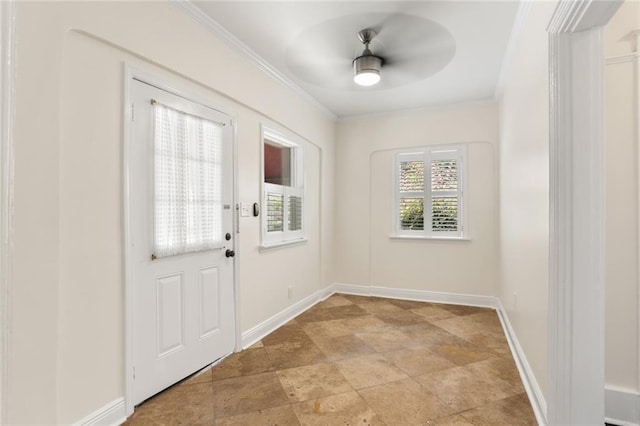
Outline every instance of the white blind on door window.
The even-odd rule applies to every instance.
[[[185,113],[155,102],[154,111],[154,256],[160,257],[218,248],[222,246],[222,125],[203,118]]]

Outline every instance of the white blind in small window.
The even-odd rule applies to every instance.
[[[155,102],[154,107],[154,256],[160,257],[218,248],[222,246],[222,125],[200,117],[194,116]]]

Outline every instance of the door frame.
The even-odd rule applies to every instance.
[[[240,304],[238,274],[240,256],[238,255],[240,244],[239,226],[238,183],[238,160],[236,143],[237,139],[237,113],[228,108],[222,107],[169,82],[124,62],[123,107],[123,182],[123,248],[125,295],[125,345],[124,352],[125,366],[124,370],[125,380],[125,408],[127,418],[134,412],[133,395],[134,380],[133,375],[134,361],[133,340],[134,320],[134,310],[132,268],[132,252],[130,248],[132,219],[130,212],[131,203],[130,180],[132,166],[129,152],[132,138],[130,134],[131,100],[132,80],[138,80],[160,89],[219,111],[231,117],[232,134],[231,138],[232,156],[232,203],[234,207],[234,211],[232,223],[234,236],[234,249],[236,253],[233,264],[234,324],[235,352],[241,350],[241,333],[239,317]]]
[[[0,159],[0,314],[0,424],[6,424],[8,420],[8,379],[10,352],[11,324],[11,299],[13,238],[14,160],[14,140],[13,136],[15,101],[15,65],[16,51],[15,32],[16,10],[15,0],[0,1]]]
[[[604,387],[605,257],[605,208],[604,69],[604,28],[621,4],[623,0],[560,0],[548,25],[549,41],[550,197],[549,250],[549,395],[547,419],[549,424],[595,424],[604,422]]]

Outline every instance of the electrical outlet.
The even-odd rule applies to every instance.
[[[288,298],[291,299],[293,295],[293,290],[292,286],[289,286],[288,289]]]

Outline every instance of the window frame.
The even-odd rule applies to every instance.
[[[306,159],[303,141],[298,137],[263,124],[261,128],[260,164],[261,172],[261,236],[261,248],[269,248],[278,247],[306,242],[306,216],[305,163]],[[281,185],[265,182],[265,143],[290,148],[291,176],[291,186]],[[268,193],[283,195],[283,231],[268,231],[268,210],[267,199]],[[289,196],[297,196],[301,198],[302,213],[300,218],[301,226],[299,230],[288,231],[289,209]]]
[[[467,222],[467,200],[468,194],[466,185],[467,179],[467,144],[452,144],[450,145],[435,145],[398,150],[394,151],[392,171],[393,175],[392,198],[393,202],[392,211],[392,234],[389,238],[423,239],[428,240],[458,240],[465,241],[470,240]],[[432,220],[432,208],[433,198],[431,184],[431,163],[433,159],[438,160],[454,159],[458,160],[458,188],[457,192],[458,196],[458,219],[459,229],[455,231],[433,231]],[[404,198],[423,198],[424,225],[423,230],[401,230],[400,209],[400,201]],[[407,161],[424,161],[424,187],[422,191],[417,191],[401,193],[400,188],[400,163]]]

